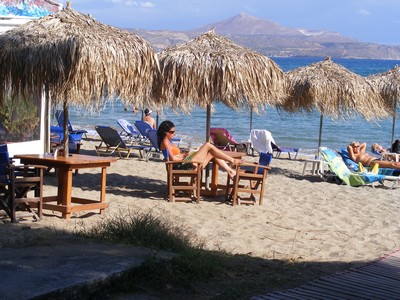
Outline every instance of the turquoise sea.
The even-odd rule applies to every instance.
[[[304,152],[314,153],[318,144],[319,122],[319,113],[309,115],[280,113],[273,107],[269,107],[263,114],[253,114],[253,129],[266,129],[270,131],[278,144],[282,146],[289,146],[302,148]],[[392,118],[374,123],[370,123],[360,117],[349,121],[340,120],[336,121],[324,118],[322,137],[322,145],[335,149],[345,146],[353,140],[364,141],[369,145],[376,142],[386,146],[390,146],[392,127]],[[70,109],[70,120],[75,127],[93,130],[96,125],[109,125],[119,129],[116,119],[123,118],[132,123],[141,118],[141,112],[134,114],[131,109],[125,110],[121,102],[113,101],[106,104],[103,110],[95,114],[88,114],[73,108]],[[166,108],[163,115],[158,116],[160,122],[167,119],[173,121],[178,135],[191,142],[201,142],[205,141],[206,112],[198,108],[193,110],[189,115],[177,114]],[[211,127],[226,127],[237,141],[247,140],[250,132],[250,114],[249,110],[235,111],[231,110],[221,103],[216,103],[211,119]],[[360,75],[365,76],[386,71],[400,64],[400,61],[386,60],[354,59],[332,59],[337,63]],[[321,60],[325,58],[271,58],[285,71],[307,65]],[[400,121],[396,121],[395,138],[400,138]],[[152,117],[156,117],[155,112]]]

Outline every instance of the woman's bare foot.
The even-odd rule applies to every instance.
[[[237,165],[239,165],[243,163],[243,159],[234,159],[234,160],[232,164],[236,166]]]
[[[234,169],[230,169],[232,170],[228,171],[229,176],[231,179],[235,179],[234,178],[236,175],[236,171]]]

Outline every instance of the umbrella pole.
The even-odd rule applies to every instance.
[[[250,133],[252,129],[253,114],[253,109],[251,106],[250,111]]]
[[[45,143],[44,148],[45,146],[44,152],[46,153],[50,153],[51,150],[50,143],[51,136],[50,131],[50,123],[51,125],[50,118],[50,97],[48,89],[46,88],[44,93],[45,101],[44,107],[45,131],[44,139]]]
[[[211,105],[209,104],[207,104],[206,113],[207,114],[206,119],[206,143],[210,141],[210,128],[211,110]],[[205,184],[206,188],[207,188],[209,180],[210,172],[209,167],[206,168],[205,180]]]
[[[69,146],[68,148],[69,141],[69,137],[68,122],[69,118],[68,109],[68,104],[66,100],[64,100],[63,105],[63,132],[64,136],[63,141],[63,145],[64,157],[68,157],[69,155]]]
[[[211,111],[211,105],[209,104],[207,104],[207,109],[206,107],[207,112],[206,121],[206,142],[209,142],[210,140],[210,127]]]
[[[321,147],[322,139],[322,132],[323,120],[323,116],[321,112],[320,116],[320,120],[319,137],[318,144],[317,155],[317,159],[321,158],[320,157],[319,148]]]
[[[391,141],[391,145],[393,145],[394,141],[395,125],[396,120],[397,106],[397,97],[395,101],[394,100],[393,114],[392,131]]]

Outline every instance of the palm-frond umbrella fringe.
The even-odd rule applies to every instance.
[[[385,72],[371,75],[367,77],[367,81],[376,86],[384,100],[388,110],[390,111],[393,117],[392,130],[391,143],[393,143],[395,138],[394,138],[398,99],[400,99],[400,69],[397,64],[394,68]]]
[[[323,115],[334,119],[347,119],[361,114],[366,120],[377,120],[388,116],[388,111],[383,99],[375,88],[362,77],[350,71],[344,67],[334,62],[328,57],[325,60],[303,67],[292,70],[287,73],[290,84],[289,92],[289,96],[286,101],[278,105],[278,109],[287,111],[292,113],[299,112],[304,112],[309,113],[317,110],[320,114],[320,132],[319,136],[318,147],[321,147],[322,121]]]
[[[159,70],[157,55],[145,40],[131,33],[100,23],[90,16],[74,11],[67,2],[67,7],[57,13],[32,21],[0,35],[0,105],[6,97],[22,96],[26,99],[32,99],[32,95],[43,95],[44,91],[51,99],[53,104],[62,104],[66,109],[70,103],[90,109],[97,109],[102,102],[102,98],[118,96],[125,104],[142,105],[148,105],[152,104],[154,72]],[[64,152],[68,153],[66,128],[64,124]],[[67,109],[64,120],[68,120]]]
[[[0,58],[0,81],[2,85],[0,91],[0,101],[3,101],[5,94],[10,91],[28,98],[33,94],[40,94],[44,87],[50,91],[53,101],[71,103],[87,107],[96,105],[96,100],[108,95],[118,95],[125,101],[129,103],[137,103],[151,98],[151,90],[153,78],[153,73],[157,66],[158,61],[155,53],[145,40],[133,34],[101,23],[89,16],[75,11],[68,7],[59,12],[27,23],[0,36],[0,49],[2,54]]]
[[[285,95],[285,77],[283,71],[270,59],[252,50],[239,46],[211,30],[186,43],[169,48],[159,54],[161,74],[158,86],[166,104],[174,108],[187,112],[196,106],[204,108],[216,101],[220,101],[229,107],[235,109],[246,107],[252,107],[256,111],[268,104],[274,104],[280,101]]]

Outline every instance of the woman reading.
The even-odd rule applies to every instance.
[[[171,141],[171,140],[175,133],[175,128],[174,124],[170,121],[163,121],[160,125],[157,132],[158,143],[161,151],[162,150],[168,149],[169,160],[174,161],[180,161],[188,163],[195,162],[202,163],[203,167],[207,165],[210,161],[214,159],[217,164],[226,171],[227,171],[230,177],[234,178],[236,174],[236,171],[230,167],[228,163],[235,165],[242,163],[242,159],[235,159],[227,155],[222,151],[215,147],[215,146],[208,142],[204,144],[196,151],[189,153],[182,153],[180,149],[175,145]]]

